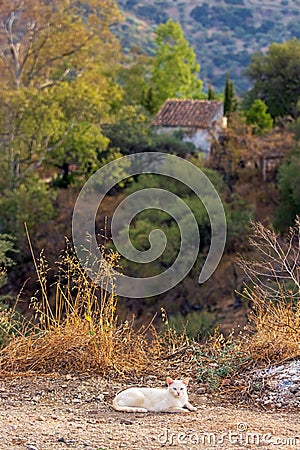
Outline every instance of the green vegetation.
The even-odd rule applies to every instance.
[[[0,188],[4,195],[0,201],[0,229],[24,236],[21,225],[25,220],[30,227],[46,221],[51,215],[50,195],[42,176],[46,170],[55,177],[59,171],[65,185],[68,184],[69,166],[75,163],[80,174],[87,173],[98,165],[98,154],[105,150],[108,142],[101,133],[100,123],[108,120],[112,110],[118,103],[121,91],[114,79],[116,68],[106,62],[117,57],[114,36],[109,30],[118,17],[115,2],[85,2],[87,8],[83,10],[83,4],[75,6],[64,0],[59,1],[55,11],[47,2],[40,4],[32,0],[23,5],[7,8],[4,4],[0,8],[0,14],[4,25],[1,44],[0,73],[1,92],[0,105],[0,131],[2,138],[0,144],[2,178],[0,182]],[[104,36],[106,44],[102,44]]]
[[[172,315],[169,320],[169,324],[170,328],[174,330],[179,335],[183,334],[187,336],[190,340],[204,341],[209,335],[213,333],[216,326],[217,325],[216,318],[214,311],[208,311],[207,309],[203,309],[198,311],[192,311],[188,313],[183,317],[180,313]]]
[[[182,30],[179,24],[169,19],[169,21],[157,27],[156,34],[156,51],[150,77],[150,85],[153,89],[155,110],[158,110],[167,98],[179,97],[188,98],[198,98],[201,96],[202,82],[197,78],[200,67],[196,62],[196,56],[194,51],[185,38]]]
[[[0,234],[0,288],[1,288],[6,285],[7,279],[7,274],[6,272],[8,268],[13,266],[14,265],[14,261],[11,256],[12,254],[16,252],[14,245],[14,240],[10,235],[4,234]],[[0,297],[0,305],[1,303],[1,295]]]
[[[300,178],[300,164],[299,151],[297,148],[286,161],[282,165],[279,170],[278,183],[278,187],[280,194],[280,202],[276,214],[274,224],[276,228],[281,231],[287,231],[288,229],[293,223],[300,210],[300,190],[299,186]]]
[[[0,348],[10,342],[12,338],[22,327],[22,322],[24,321],[24,317],[16,310],[16,307],[10,307],[10,302],[15,303],[15,301],[12,293],[8,292],[4,294],[0,295]],[[8,280],[7,275],[7,270],[15,265],[15,262],[12,257],[16,252],[14,239],[10,235],[4,234],[0,235],[0,289],[6,286]]]
[[[247,124],[252,126],[253,133],[259,133],[261,134],[267,131],[272,129],[273,125],[273,120],[271,116],[267,111],[267,106],[263,101],[259,99],[255,99],[252,104],[249,110],[245,111],[246,121]]]
[[[271,44],[265,54],[254,54],[247,73],[254,85],[244,98],[238,98],[235,86],[244,84],[246,78],[233,76],[238,67],[246,68],[250,53],[241,40],[244,31],[249,37],[249,49],[256,38],[261,51],[267,48],[266,36],[276,32],[280,40],[283,24],[270,13],[267,19],[256,20],[266,7],[261,5],[256,12],[244,2],[203,3],[188,10],[183,26],[167,17],[169,8],[174,8],[183,21],[185,4],[166,1],[142,4],[134,0],[128,1],[126,7],[140,18],[127,17],[135,33],[147,28],[142,20],[149,16],[153,26],[147,47],[122,50],[114,31],[120,26],[117,5],[113,0],[57,1],[55,10],[48,1],[29,0],[25,3],[0,5],[0,17],[3,24],[0,40],[0,191],[0,371],[81,372],[107,374],[111,371],[140,374],[167,353],[175,355],[180,345],[189,345],[191,360],[196,363],[199,379],[215,389],[252,366],[299,357],[299,272],[298,261],[299,221],[295,218],[300,213],[299,116],[300,43],[297,39]],[[211,227],[207,211],[198,197],[183,184],[168,177],[146,174],[132,176],[113,188],[106,197],[103,216],[96,219],[97,234],[111,247],[109,225],[115,209],[124,197],[143,189],[152,187],[171,191],[189,206],[195,217],[201,238],[198,259],[185,280],[164,295],[148,299],[118,301],[114,294],[101,290],[84,273],[68,241],[58,242],[63,236],[71,237],[71,215],[78,192],[88,177],[109,160],[139,152],[163,152],[179,156],[198,166],[211,181],[221,197],[227,218],[228,234],[224,257],[218,270],[206,284],[198,285],[199,271],[210,247]],[[208,71],[218,65],[219,87],[212,78],[207,97],[211,100],[224,96],[224,109],[230,123],[217,140],[212,136],[212,150],[208,157],[190,143],[184,142],[181,128],[169,134],[158,134],[151,125],[155,113],[167,97],[205,99],[195,51],[186,34],[196,23],[199,31],[192,38],[202,49],[201,77],[208,81]],[[152,209],[145,209],[133,218],[129,232],[132,243],[139,251],[149,249],[149,235],[154,228],[162,229],[168,239],[165,251],[152,264],[135,264],[119,257],[113,251],[106,254],[113,266],[121,265],[124,272],[137,277],[153,276],[170,267],[180,248],[180,230],[170,215],[160,209],[159,198],[154,200]],[[228,338],[214,331],[226,314],[231,317],[243,302],[233,304],[245,280],[234,267],[237,252],[252,256],[241,264],[248,278],[255,281],[239,294],[254,307],[250,322],[251,335],[236,340],[230,333]],[[163,308],[168,309],[168,330],[154,321],[153,316]],[[268,227],[254,225],[254,238],[247,242],[252,218],[263,221]],[[42,253],[37,261],[33,255],[42,249],[52,254],[49,266]],[[179,206],[180,223],[190,226],[189,219]],[[296,219],[296,227],[287,241],[285,235]],[[114,280],[109,270],[102,275],[107,280]],[[273,226],[281,232],[280,240],[271,230]],[[121,235],[127,232],[121,223],[117,232]],[[188,239],[189,248],[196,246],[191,235]],[[24,222],[32,239],[28,245]],[[137,326],[126,318],[136,316]],[[61,246],[67,249],[60,258]],[[213,337],[204,344],[210,333]]]
[[[231,80],[230,82],[228,71],[226,74],[225,88],[224,91],[224,115],[228,117],[237,109],[237,100],[235,95],[234,84]]]
[[[300,93],[298,78],[300,71],[300,65],[299,61],[300,55],[300,41],[294,39],[280,44],[272,43],[269,48],[267,53],[263,55],[257,53],[252,58],[251,64],[247,70],[247,73],[254,85],[252,90],[248,94],[248,99],[259,98],[265,102],[272,117],[283,117],[289,115],[295,119],[297,116],[297,104]]]
[[[251,57],[256,51],[261,52],[266,50],[272,42],[280,43],[293,38],[300,39],[299,9],[297,4],[293,2],[283,5],[280,0],[271,2],[229,0],[222,2],[215,0],[210,1],[204,0],[197,2],[197,6],[189,0],[182,2],[166,2],[145,0],[139,2],[119,0],[120,8],[126,12],[125,26],[118,33],[122,41],[128,50],[132,47],[138,46],[152,53],[154,48],[148,40],[158,20],[165,22],[170,18],[179,22],[196,54],[198,63],[201,64],[201,78],[205,83],[205,91],[211,83],[216,91],[221,92],[224,87],[224,73],[230,70],[230,76],[235,84],[237,92],[240,94],[249,88],[250,84],[245,77],[241,76],[250,63]],[[147,16],[139,14],[140,9],[151,8],[152,13]],[[139,24],[132,27],[131,22],[134,18]]]
[[[155,46],[152,56],[148,56],[140,50],[134,49],[127,58],[127,65],[120,70],[120,81],[124,88],[125,94],[125,102],[132,104],[143,105],[147,112],[151,114],[157,112],[167,98],[183,97],[184,98],[202,98],[206,96],[202,92],[202,83],[198,78],[200,67],[196,61],[196,56],[194,50],[189,44],[185,37],[182,29],[180,25],[172,20],[166,22],[157,26],[155,30],[154,42]]]
[[[221,387],[224,380],[232,377],[246,364],[250,362],[250,358],[239,347],[240,343],[231,336],[225,339],[223,335],[217,332],[207,341],[207,348],[204,347],[199,349],[197,356],[198,366],[198,373],[199,381],[208,385],[210,390],[215,391]],[[211,344],[211,349],[209,349],[209,344]]]

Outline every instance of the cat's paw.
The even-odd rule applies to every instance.
[[[197,411],[197,408],[192,405],[188,402],[185,406],[189,411]]]
[[[197,408],[191,405],[189,408],[190,411],[197,411]]]
[[[141,412],[144,413],[149,411],[145,408],[137,408],[136,407],[135,412]]]

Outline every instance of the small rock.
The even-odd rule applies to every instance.
[[[125,419],[121,419],[120,422],[120,424],[131,425],[134,423],[133,421]]]
[[[293,394],[296,394],[298,391],[299,390],[297,385],[295,385],[290,388],[290,392]]]
[[[17,438],[12,438],[12,443],[16,445],[20,445],[25,444],[26,440],[23,438],[15,437]]]
[[[89,413],[87,414],[91,415],[95,415],[99,414],[99,410],[91,410],[87,412]]]
[[[37,418],[38,421],[45,421],[46,419],[43,415],[39,415]]]
[[[197,390],[199,394],[204,394],[206,391],[205,387],[199,387],[201,388],[197,388],[199,389]]]
[[[28,446],[27,444],[27,450],[37,450],[37,447],[33,445],[29,444]]]

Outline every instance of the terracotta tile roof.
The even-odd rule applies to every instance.
[[[153,126],[172,127],[183,127],[206,128],[210,125],[211,121],[223,103],[222,101],[210,100],[200,100],[178,99],[168,99],[160,109],[152,123]]]

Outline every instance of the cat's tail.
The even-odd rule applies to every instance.
[[[113,400],[113,404],[112,405],[115,410],[120,411],[119,407],[120,409],[120,407],[118,403],[118,396],[115,396]]]
[[[145,408],[124,405],[120,405],[119,403],[119,399],[118,394],[114,399],[112,404],[113,408],[117,411],[128,412],[145,412],[149,411]]]

